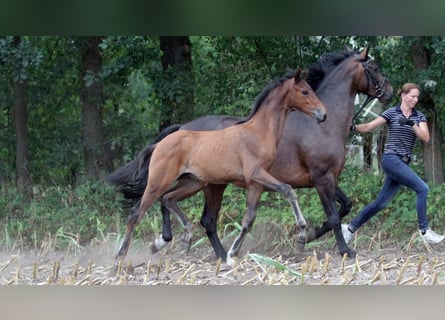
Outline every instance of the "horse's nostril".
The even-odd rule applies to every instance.
[[[320,110],[318,110],[315,112],[315,116],[319,124],[320,123],[325,121],[327,116],[326,113]]]

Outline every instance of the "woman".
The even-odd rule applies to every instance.
[[[409,166],[416,137],[425,142],[430,140],[429,132],[425,115],[415,108],[419,98],[420,89],[415,83],[405,83],[400,90],[401,104],[387,109],[378,117],[370,122],[353,126],[353,130],[362,133],[367,133],[387,123],[389,133],[381,163],[385,176],[383,187],[376,200],[365,207],[356,217],[352,219],[349,225],[342,224],[342,234],[348,243],[356,230],[372,217],[387,206],[390,200],[392,200],[402,185],[416,191],[416,206],[419,230],[427,242],[433,244],[441,242],[445,237],[437,234],[429,228],[427,217],[427,197],[429,190],[428,186],[422,179],[417,176]]]

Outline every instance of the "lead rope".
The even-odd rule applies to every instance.
[[[351,129],[355,130],[355,120],[360,113],[375,97],[376,96],[370,96],[368,95],[365,101],[360,108],[355,114],[352,119],[351,124]]]

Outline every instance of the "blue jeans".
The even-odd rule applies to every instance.
[[[422,232],[428,229],[427,213],[427,199],[429,188],[425,182],[415,174],[408,164],[402,161],[400,157],[394,154],[384,154],[382,158],[382,167],[385,173],[385,177],[383,186],[377,198],[363,209],[356,217],[352,219],[349,227],[353,233],[354,232],[372,217],[387,206],[397,193],[402,185],[408,187],[416,192],[416,206],[419,228]]]

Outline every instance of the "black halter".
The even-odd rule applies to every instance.
[[[368,67],[368,63],[372,60],[368,60],[362,63],[364,70],[367,77],[368,86],[367,90],[369,91],[369,83],[371,79],[371,81],[375,87],[376,93],[373,97],[380,99],[385,93],[383,89],[387,83],[387,79],[384,77],[383,81],[384,82],[380,83],[378,81],[370,71]]]
[[[380,99],[385,93],[386,92],[382,89],[386,86],[387,80],[385,77],[382,82],[383,83],[379,83],[378,81],[370,71],[368,67],[368,63],[372,60],[368,60],[362,63],[367,79],[367,92],[370,92],[369,91],[370,82],[372,82],[375,87],[376,94],[374,95],[370,95],[367,93],[367,97],[365,101],[360,108],[355,114],[352,119],[352,124],[354,124],[354,122],[357,117],[362,110],[375,98]]]

